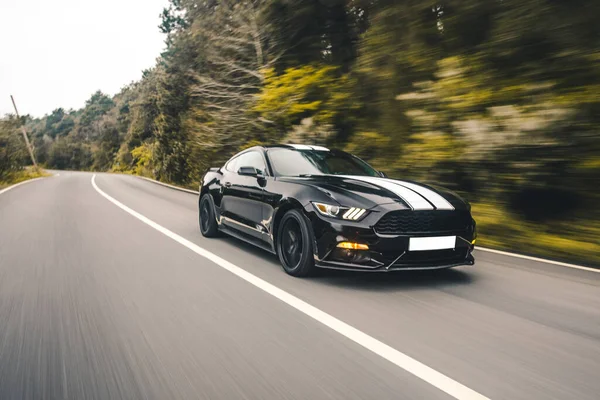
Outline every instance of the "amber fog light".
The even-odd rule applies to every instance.
[[[338,249],[339,248],[351,250],[369,250],[369,249],[368,245],[364,244],[357,243],[351,242],[341,242],[337,244]]]
[[[371,258],[369,252],[362,251],[358,251],[350,249],[335,248],[331,255],[332,260],[346,263],[361,264],[365,264],[370,262]]]

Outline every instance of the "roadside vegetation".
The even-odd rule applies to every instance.
[[[0,119],[0,189],[13,184],[23,181],[40,177],[48,176],[50,175],[41,168],[28,167],[29,160],[24,141],[18,130],[18,124],[16,118],[8,118]]]
[[[0,190],[8,186],[28,180],[43,177],[47,177],[52,175],[45,171],[41,168],[27,167],[19,171],[14,172],[6,176],[4,179],[0,180]]]
[[[81,110],[57,109],[42,118],[24,117],[40,162],[50,168],[127,172],[195,188],[207,167],[222,164],[232,153],[255,144],[281,142],[314,143],[344,149],[360,156],[391,176],[443,185],[470,199],[479,228],[481,245],[600,265],[600,212],[598,207],[600,176],[600,38],[596,31],[600,2],[581,1],[455,0],[435,2],[384,0],[171,0],[159,28],[165,35],[166,47],[154,67],[143,72],[140,80],[127,85],[113,97],[96,91]]]
[[[502,205],[489,203],[472,203],[472,214],[477,221],[478,233],[477,245],[535,256],[553,259],[565,262],[578,263],[585,265],[600,267],[600,226],[597,219],[593,220],[586,220],[585,215],[565,217],[556,220],[540,222],[531,221],[522,216],[506,210]]]

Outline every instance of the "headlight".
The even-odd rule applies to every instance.
[[[365,209],[353,207],[341,207],[333,205],[322,203],[313,202],[313,204],[319,213],[326,216],[346,220],[357,221],[364,217],[366,213]]]
[[[339,215],[340,211],[340,207],[332,205],[321,203],[313,203],[315,207],[321,214],[332,217],[336,217]]]
[[[348,209],[342,216],[343,219],[352,220],[356,221],[360,219],[365,214],[366,210],[361,208],[357,208],[351,207],[353,208]]]

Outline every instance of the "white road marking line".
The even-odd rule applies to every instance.
[[[600,269],[593,268],[566,263],[545,259],[529,256],[512,253],[476,246],[475,249],[478,250],[509,256],[524,259],[545,263],[566,267],[576,269],[600,273]]]
[[[19,186],[38,180],[42,179],[44,178],[35,178],[33,179],[27,180],[13,185],[1,190],[0,189],[0,194],[2,194]]]
[[[94,174],[91,180],[91,184],[98,193],[118,207],[192,251],[235,275],[292,307],[335,331],[392,363],[457,399],[466,400],[488,400],[490,399],[454,380],[401,352],[332,316],[298,298],[197,245],[162,226],[123,204],[101,190],[96,183]]]

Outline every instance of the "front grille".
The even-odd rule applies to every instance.
[[[400,269],[404,267],[432,267],[456,264],[465,261],[468,255],[468,249],[464,248],[465,249],[458,249],[454,250],[450,249],[446,250],[424,251],[414,252],[408,252],[394,262],[390,269]]]
[[[467,229],[471,224],[471,217],[469,211],[443,210],[433,210],[421,211],[404,210],[389,212],[380,219],[374,227],[376,232],[380,234],[405,234],[453,232]]]

